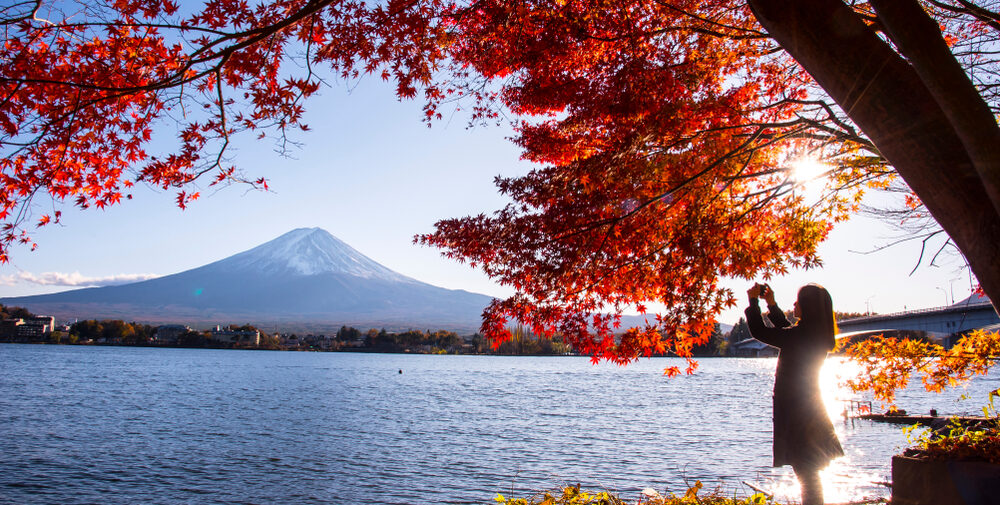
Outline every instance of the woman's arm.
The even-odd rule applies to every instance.
[[[790,337],[788,334],[791,330],[782,328],[765,326],[759,306],[755,303],[751,303],[749,307],[745,310],[746,320],[752,337],[759,341],[772,346],[780,348],[786,344]]]
[[[766,301],[768,308],[768,319],[771,321],[772,325],[778,328],[786,328],[791,326],[783,311],[776,304],[773,290],[766,284],[762,284],[760,291],[760,296]]]
[[[769,328],[764,323],[759,305],[759,297],[764,296],[769,303],[773,303],[773,293],[768,286],[756,284],[747,291],[749,301],[749,305],[745,312],[747,323],[752,337],[766,344],[780,348],[787,342],[789,338],[788,334],[790,330],[781,327]],[[776,309],[779,313],[781,309]]]
[[[791,325],[784,313],[776,304],[768,304],[768,318],[776,328],[789,328]]]

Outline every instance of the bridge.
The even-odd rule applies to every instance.
[[[974,295],[958,303],[948,306],[866,316],[838,321],[839,337],[885,332],[890,333],[902,330],[925,332],[937,340],[943,340],[947,346],[951,343],[948,337],[973,330],[1000,324],[1000,317],[989,300]]]

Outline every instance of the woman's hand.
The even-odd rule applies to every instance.
[[[773,291],[769,285],[763,283],[760,290],[760,295],[766,302],[768,306],[776,306],[776,304]]]
[[[761,288],[760,284],[755,283],[751,288],[747,290],[747,294],[749,299],[752,304],[760,297]]]

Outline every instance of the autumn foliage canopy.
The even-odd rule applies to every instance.
[[[138,182],[177,190],[181,207],[199,195],[190,186],[197,179],[266,185],[265,179],[246,175],[228,162],[224,152],[231,136],[245,133],[282,138],[301,128],[304,102],[327,79],[355,80],[370,75],[395,82],[400,98],[422,98],[429,123],[445,109],[462,108],[474,124],[512,120],[524,158],[538,164],[527,176],[495,181],[512,203],[494,213],[442,221],[417,242],[442,248],[447,256],[470,263],[518,291],[509,299],[495,301],[484,314],[484,334],[499,341],[507,337],[507,323],[514,319],[545,335],[556,334],[596,358],[622,362],[658,352],[687,356],[692,346],[707,340],[714,315],[737,300],[719,284],[720,277],[761,278],[820,264],[815,250],[834,224],[856,210],[863,190],[918,181],[906,164],[887,159],[885,141],[871,139],[854,110],[845,113],[834,86],[814,80],[794,48],[782,43],[780,26],[768,12],[770,0],[522,0],[394,0],[371,3],[329,0],[209,1],[195,9],[170,1],[22,2],[0,9],[3,37],[0,58],[0,175],[5,190],[0,194],[0,260],[15,242],[29,242],[28,229],[60,219],[59,211],[41,212],[40,200],[101,207],[129,198],[129,188]],[[919,17],[934,21],[939,38],[958,55],[986,109],[996,111],[996,65],[987,46],[1000,25],[995,6],[958,1],[915,2]],[[823,1],[809,8],[832,10],[840,26],[871,33],[880,45],[891,39],[878,3]],[[919,190],[908,200],[911,212],[943,218],[938,195]],[[644,327],[619,328],[619,314],[655,302]],[[150,139],[167,126],[177,129],[175,145],[155,150]],[[804,164],[822,168],[808,177],[794,170]],[[971,256],[961,237],[957,246]]]

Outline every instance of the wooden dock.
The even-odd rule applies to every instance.
[[[997,418],[978,416],[962,416],[940,415],[935,410],[931,410],[927,415],[910,415],[904,410],[894,412],[872,413],[872,402],[865,400],[847,400],[842,414],[845,420],[850,419],[859,419],[896,424],[907,425],[918,424],[929,427],[935,427],[946,425],[954,419],[964,426],[970,426],[978,423],[990,421]]]
[[[956,419],[963,425],[970,425],[991,420],[992,418],[977,416],[944,416],[886,414],[868,413],[850,416],[855,418],[887,423],[908,425],[919,424],[923,426],[929,426],[945,425]]]

